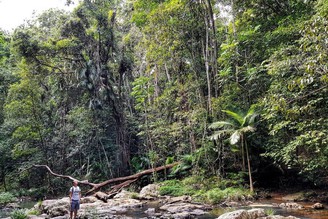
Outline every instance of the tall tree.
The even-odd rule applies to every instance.
[[[255,119],[258,115],[255,111],[253,105],[247,112],[246,114],[236,112],[228,110],[222,110],[233,120],[229,121],[218,121],[211,124],[209,128],[215,129],[219,129],[214,132],[210,137],[211,139],[216,140],[219,138],[225,138],[229,135],[230,144],[233,145],[239,143],[241,148],[242,157],[242,161],[243,171],[245,166],[244,155],[244,150],[246,153],[247,165],[248,169],[249,181],[250,191],[254,192],[252,175],[249,152],[249,148],[247,142],[247,133],[255,131]]]

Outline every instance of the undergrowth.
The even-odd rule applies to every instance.
[[[190,195],[195,201],[199,201],[211,204],[216,204],[220,203],[224,201],[242,201],[251,198],[251,194],[248,189],[243,186],[245,183],[240,178],[235,176],[227,179],[221,179],[217,177],[212,177],[208,178],[200,176],[192,176],[186,178],[182,180],[169,180],[165,181],[160,184],[160,195],[180,196],[185,195]]]

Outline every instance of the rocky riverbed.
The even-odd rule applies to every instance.
[[[124,190],[112,198],[107,199],[106,194],[100,192],[93,196],[81,198],[81,208],[78,214],[80,219],[99,218],[127,219],[132,218],[154,219],[159,218],[174,218],[181,219],[183,218],[224,219],[296,219],[297,217],[290,216],[268,215],[273,213],[264,209],[269,206],[249,202],[245,203],[233,202],[225,202],[224,205],[229,212],[213,213],[214,206],[207,205],[193,202],[190,196],[172,197],[164,196],[159,196],[158,185],[148,185],[142,189],[140,193],[131,193]],[[69,199],[66,197],[61,199],[45,200],[39,203],[34,206],[34,212],[39,212],[39,215],[29,215],[28,218],[33,219],[61,219],[68,218],[69,212]],[[283,203],[278,203],[270,205],[270,207],[285,209],[303,209],[303,206],[294,202],[287,202]],[[247,204],[249,209],[232,210],[236,208],[242,208],[243,204]],[[319,203],[311,207],[315,208],[323,208]]]

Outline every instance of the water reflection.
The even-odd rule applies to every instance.
[[[263,200],[258,203],[256,203],[252,204],[252,208],[258,207],[260,208],[269,209],[273,209],[275,213],[275,214],[285,216],[294,216],[303,219],[328,219],[328,212],[327,208],[328,206],[323,206],[326,208],[322,210],[320,210],[312,209],[311,206],[315,203],[305,202],[296,202],[299,204],[305,207],[303,208],[305,209],[289,209],[277,207],[272,207],[283,202],[281,199],[269,199],[267,200]]]
[[[289,216],[294,216],[303,219],[328,219],[328,213],[327,206],[322,210],[315,210],[310,207],[315,203],[303,203],[297,202],[305,207],[304,209],[285,209],[277,207],[274,207],[274,204],[281,203],[281,200],[271,199],[269,200],[263,200],[257,203],[252,204],[252,205],[247,207],[233,208],[215,208],[207,214],[202,216],[197,216],[198,219],[214,219],[223,214],[229,212],[240,209],[262,208],[272,212],[276,215]],[[157,213],[161,211],[159,209],[160,205],[158,202],[149,202],[148,204],[139,209],[128,212],[125,215],[129,217],[136,218],[146,218],[150,216],[144,212],[149,208],[155,208]],[[20,207],[29,209],[32,208],[35,202],[27,201],[20,203]],[[9,217],[11,210],[9,209],[0,209],[0,218]]]
[[[15,209],[9,208],[0,208],[0,218],[5,218],[10,217],[10,213]],[[20,208],[27,209],[28,209],[32,208],[35,204],[35,202],[33,201],[23,201],[19,203]]]

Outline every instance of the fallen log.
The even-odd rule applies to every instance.
[[[73,181],[77,181],[80,184],[85,185],[93,187],[85,193],[86,196],[90,195],[100,190],[101,188],[110,184],[113,184],[121,182],[120,184],[115,185],[111,187],[111,191],[109,193],[111,197],[125,187],[136,181],[141,177],[145,175],[152,174],[152,173],[164,170],[169,169],[179,164],[179,162],[175,162],[175,163],[170,164],[150,169],[145,170],[135,174],[129,176],[121,177],[110,179],[100,183],[92,183],[87,181],[89,180],[79,180],[75,178],[68,175],[66,175],[58,174],[54,172],[46,165],[32,165],[35,167],[41,167],[46,168],[51,175],[53,175],[57,177],[68,179]]]

